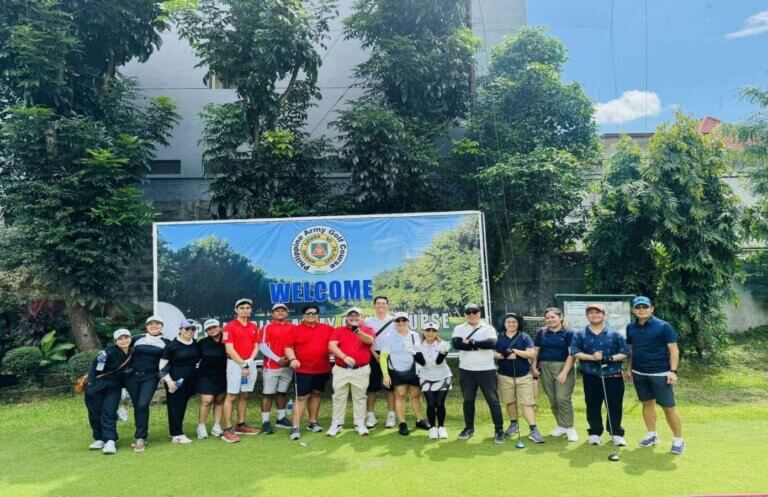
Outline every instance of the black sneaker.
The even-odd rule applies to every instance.
[[[323,430],[319,423],[315,421],[308,423],[308,428],[310,431],[315,433],[320,432]]]
[[[272,434],[274,433],[271,422],[269,421],[265,421],[262,425],[262,434],[269,435],[267,434]]]
[[[502,444],[506,443],[505,434],[504,436],[504,431],[500,430],[499,430],[495,432],[495,434],[493,442],[496,444]]]
[[[399,425],[399,429],[398,431],[400,435],[404,435],[405,436],[409,435],[410,432],[406,423],[402,421]]]
[[[293,428],[291,429],[290,440],[299,440],[300,438],[300,429],[298,428]]]
[[[293,427],[292,422],[285,417],[284,418],[278,419],[275,424],[276,427],[281,428],[288,429],[292,429]]]
[[[424,430],[429,430],[430,426],[425,419],[424,420],[423,418],[416,421],[415,426],[416,428]]]
[[[472,428],[464,428],[458,436],[457,438],[460,440],[467,440],[473,437],[474,433],[474,429]]]

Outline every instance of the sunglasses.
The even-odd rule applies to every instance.
[[[647,309],[651,308],[649,306],[644,304],[642,304],[634,306],[634,309]]]
[[[480,312],[479,310],[467,310],[466,312],[465,310],[465,315],[469,315],[476,314]]]
[[[188,331],[192,331],[196,330],[196,327],[185,327],[184,330]]]
[[[396,319],[395,322],[400,323],[404,322],[408,322],[408,320],[403,318],[398,318],[400,319]]]
[[[319,313],[315,312],[305,312],[304,315],[309,316],[315,316]]]
[[[427,332],[431,333],[435,333],[439,332],[435,329],[431,329],[432,328],[428,329],[425,329],[424,332],[427,333]]]

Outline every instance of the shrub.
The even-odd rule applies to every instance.
[[[8,351],[3,358],[2,363],[3,370],[7,370],[17,376],[22,383],[30,383],[34,382],[35,374],[39,368],[43,355],[39,348],[28,346],[23,346]]]
[[[75,348],[75,344],[67,342],[56,342],[56,331],[55,330],[46,334],[42,339],[40,343],[40,349],[43,355],[41,366],[47,366],[53,363],[61,362],[67,360],[67,352]]]
[[[100,351],[98,350],[84,350],[86,351],[79,352],[75,354],[69,359],[68,363],[71,369],[73,376],[79,377],[87,373],[96,357]]]

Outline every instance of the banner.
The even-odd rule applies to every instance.
[[[201,321],[212,317],[225,322],[232,319],[234,302],[243,297],[253,299],[253,318],[260,326],[270,320],[272,304],[282,302],[289,308],[289,318],[298,323],[302,307],[310,303],[319,305],[322,322],[336,326],[344,324],[343,312],[351,306],[361,307],[366,317],[373,315],[373,298],[378,295],[389,297],[391,314],[402,310],[411,314],[411,327],[419,330],[427,320],[439,322],[442,336],[449,337],[454,327],[463,321],[463,305],[470,301],[485,307],[485,316],[490,315],[482,212],[469,211],[418,214],[155,223],[153,228],[155,311],[166,320],[165,335],[176,336],[179,321],[186,318]]]

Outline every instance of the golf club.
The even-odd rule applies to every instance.
[[[600,375],[606,409],[608,420],[608,426],[612,441],[613,442],[614,433],[613,431],[610,411],[609,404],[607,396],[607,392],[604,379],[604,375],[602,369],[606,367],[606,364],[601,364],[601,373]],[[620,447],[615,445],[613,446],[617,448],[609,455],[608,459],[614,462],[619,461],[619,453]]]
[[[297,375],[295,370],[293,370],[294,394],[292,414],[292,421],[296,419],[296,414],[298,402],[298,392],[297,379]],[[299,439],[299,445],[303,447],[307,447],[307,443]],[[302,419],[298,419],[299,427],[300,429],[301,420]]]
[[[516,383],[516,370],[515,359],[512,360],[513,372],[513,385],[515,392],[515,407],[517,414],[518,421],[517,440],[515,447],[518,449],[524,449],[525,446],[521,439],[520,432],[521,434],[520,425],[520,421],[519,421],[521,409],[518,408],[518,403],[517,399],[518,395],[518,391]]]

